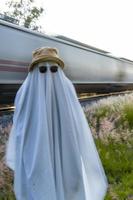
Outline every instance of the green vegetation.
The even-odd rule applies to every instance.
[[[131,141],[125,142],[117,142],[113,139],[109,138],[109,142],[105,144],[102,140],[96,139],[95,142],[100,156],[108,179],[109,185],[109,190],[105,199],[107,200],[111,200],[115,199],[116,200],[120,200],[133,199],[133,138]]]
[[[129,95],[114,97],[110,97],[107,99],[100,100],[100,101],[84,108],[85,113],[92,131],[99,154],[102,161],[103,166],[108,179],[109,186],[107,194],[104,200],[133,200],[133,94],[127,94]]]
[[[38,24],[40,23],[39,20],[40,18],[44,12],[44,8],[43,8],[40,6],[36,6],[35,1],[33,0],[10,0],[6,2],[6,10],[8,11],[0,11],[5,15],[14,18],[17,20],[18,20],[18,24],[25,27],[33,30],[42,31],[42,29],[41,25]]]
[[[85,114],[87,118],[93,134],[96,146],[98,151],[108,180],[109,186],[107,194],[104,200],[133,200],[133,93],[128,95],[115,97],[110,97],[107,99],[98,101],[98,102],[91,105],[86,106],[84,109]],[[4,166],[0,165],[0,175],[2,176],[2,180],[0,176],[0,200],[15,200],[12,189],[13,179],[12,172]],[[3,146],[0,152],[0,159],[3,160],[4,150],[4,144],[7,139],[6,136],[2,143]]]

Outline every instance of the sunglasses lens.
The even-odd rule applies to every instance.
[[[54,73],[58,71],[58,67],[56,66],[51,66],[50,69],[52,73]]]
[[[41,66],[40,68],[39,66],[39,70],[41,73],[45,73],[47,71],[47,67],[43,66]]]

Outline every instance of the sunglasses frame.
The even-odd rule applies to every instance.
[[[46,73],[47,72],[47,68],[49,68],[49,67],[42,65],[43,66],[39,66],[39,69],[40,73]],[[58,66],[54,65],[52,65],[51,67],[50,65],[50,70],[52,73],[56,73],[58,70]],[[44,68],[46,70],[43,71]],[[52,69],[53,67],[53,71]],[[41,70],[42,69],[42,72]]]

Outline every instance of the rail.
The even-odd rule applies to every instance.
[[[84,106],[89,103],[90,105],[90,103],[98,101],[98,100],[112,96],[115,96],[128,94],[133,93],[133,91],[125,91],[123,92],[118,92],[106,94],[95,95],[81,98],[80,97],[78,98],[80,103],[81,103],[82,106]]]

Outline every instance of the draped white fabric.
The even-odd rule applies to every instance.
[[[6,158],[6,162],[9,167],[14,170],[14,190],[17,200],[103,200],[107,190],[108,184],[106,176],[98,153],[85,115],[77,97],[75,89],[72,83],[65,75],[60,67],[56,73],[51,73],[49,69],[46,73],[40,73],[39,68],[35,68],[32,72],[31,71],[18,91],[15,100],[15,104],[16,108],[14,113],[12,130],[7,145]]]

